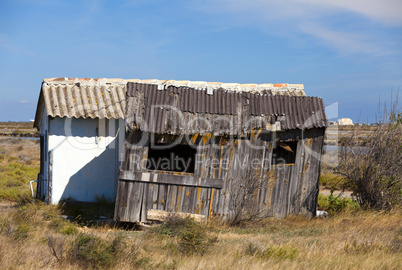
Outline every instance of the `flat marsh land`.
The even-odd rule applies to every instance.
[[[38,131],[33,127],[33,123],[31,122],[0,122],[0,136],[4,136],[25,137],[38,137],[39,135]]]
[[[281,220],[270,218],[258,221],[240,223],[236,226],[230,226],[214,221],[208,224],[200,224],[188,219],[181,220],[173,217],[168,223],[145,231],[141,231],[115,224],[99,225],[83,221],[82,214],[77,213],[73,220],[67,220],[61,216],[72,210],[61,206],[52,206],[30,200],[29,180],[35,179],[39,169],[39,145],[36,141],[8,138],[0,140],[0,269],[108,269],[314,269],[402,269],[402,211],[397,209],[386,213],[356,208],[347,208],[326,218],[307,219],[301,216],[292,216]]]

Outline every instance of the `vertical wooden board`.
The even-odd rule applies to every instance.
[[[270,204],[268,202],[269,183],[268,181],[268,186],[263,188],[263,192],[260,208],[261,210],[266,212],[268,213],[270,206]]]
[[[205,214],[207,218],[208,221],[211,217],[212,206],[213,200],[213,188],[207,188],[207,200],[205,205],[206,211],[205,209]]]
[[[277,174],[276,166],[273,166],[272,168],[270,182],[270,193],[269,191],[270,205],[271,210],[275,215],[276,199],[276,195],[278,187],[277,182],[278,177]]]
[[[134,185],[133,182],[126,182],[126,188],[125,197],[123,202],[125,205],[124,212],[122,212],[122,216],[124,221],[126,221],[130,222],[131,209],[132,205],[131,204],[131,200],[133,192],[132,190]]]
[[[226,182],[226,189],[224,192],[223,196],[221,196],[222,202],[222,215],[227,217],[228,219],[229,217],[230,201],[232,196],[231,195],[232,183],[232,179],[228,178]]]
[[[153,209],[153,204],[154,192],[154,188],[156,188],[156,184],[147,184],[148,188],[147,194],[146,198],[147,197],[146,209],[144,210]]]
[[[167,210],[165,211],[171,212],[175,212],[176,208],[177,200],[177,195],[178,187],[174,185],[169,185],[168,190],[168,197],[166,204],[167,202]]]
[[[305,149],[303,145],[304,144],[303,140],[301,140],[297,142],[296,159],[293,171],[293,177],[295,177],[296,181],[296,189],[294,193],[294,195],[295,199],[293,201],[295,215],[301,213],[302,201],[301,195],[302,193],[303,183],[303,179],[304,175],[303,172],[305,156]]]
[[[317,182],[319,181],[318,177],[319,173],[318,169],[319,165],[319,160],[317,156],[321,154],[319,152],[318,154],[319,137],[314,137],[312,140],[312,150],[310,162],[310,168],[308,180],[308,184],[307,191],[308,195],[306,198],[306,205],[307,211],[313,214],[315,214],[317,199],[316,199],[318,192]]]
[[[291,174],[293,166],[291,165],[287,165],[285,166],[284,179],[284,189],[283,193],[282,198],[283,205],[281,205],[281,217],[285,217],[289,214],[288,211],[289,197],[290,193],[289,191],[291,176]]]
[[[304,161],[302,169],[303,180],[301,194],[301,199],[304,204],[304,202],[307,196],[308,188],[308,183],[309,179],[308,178],[310,169],[311,151],[312,151],[311,147],[312,143],[312,139],[311,138],[307,138],[303,140],[304,144],[305,151],[304,152]]]
[[[295,158],[295,163],[292,170],[289,189],[289,196],[288,213],[291,214],[298,214],[300,210],[300,198],[302,182],[301,180],[302,176],[302,170],[304,158],[304,149],[302,146],[302,141],[298,141],[297,146]]]
[[[302,205],[302,194],[304,178],[304,170],[303,172],[305,158],[306,154],[306,151],[304,147],[304,141],[300,140],[297,144],[296,156],[296,160],[294,170],[294,176],[296,173],[297,181],[297,185],[295,193],[296,200],[294,202],[295,213],[299,214],[301,213]]]
[[[166,210],[166,201],[167,189],[167,185],[159,185],[158,195],[157,204],[157,209],[160,210]]]
[[[271,204],[273,213],[275,217],[277,217],[279,212],[279,202],[280,194],[282,186],[281,175],[282,177],[278,164],[275,168],[274,184],[272,194],[272,200]]]
[[[218,201],[217,199],[217,205],[215,210],[213,211],[219,215],[223,215],[224,213],[223,209],[224,207],[225,198],[227,190],[228,180],[228,172],[230,169],[231,163],[231,157],[233,150],[233,146],[229,145],[221,148],[222,153],[222,157],[220,163],[221,170],[220,177],[223,181],[223,188],[218,191],[217,191],[219,199]]]
[[[178,186],[177,189],[176,209],[174,210],[177,212],[183,212],[183,201],[185,198],[185,187],[183,186]]]
[[[228,218],[232,217],[236,206],[238,208],[238,202],[233,201],[240,196],[243,191],[241,187],[244,182],[244,173],[245,173],[243,169],[246,157],[244,156],[245,150],[245,142],[241,139],[237,139],[237,146],[235,150],[234,156],[230,172],[230,179],[225,206],[224,211]]]
[[[124,192],[126,191],[125,188],[125,182],[123,181],[118,181],[117,195],[116,198],[115,207],[114,218],[116,221],[120,221],[121,219],[121,212],[125,207],[122,201],[123,201]]]
[[[123,221],[129,221],[128,210],[129,206],[130,208],[129,201],[129,197],[131,193],[132,183],[124,181],[124,187],[123,194],[121,202],[123,206],[120,211],[120,214]]]
[[[289,189],[288,194],[287,213],[288,215],[292,214],[296,214],[295,209],[295,203],[297,199],[296,195],[297,189],[298,180],[297,175],[297,171],[295,166],[293,166],[289,176],[289,185],[288,189]],[[296,170],[296,174],[295,172]]]
[[[263,141],[261,140],[263,144],[264,148],[262,151],[263,151],[263,161],[261,175],[263,183],[259,207],[259,211],[261,211],[267,214],[269,214],[271,199],[270,195],[269,197],[270,186],[272,183],[270,176],[271,163],[272,151],[271,145],[271,141]]]
[[[278,208],[277,217],[281,218],[285,217],[283,215],[283,209],[285,205],[286,207],[286,200],[285,196],[286,192],[286,165],[282,165],[280,171],[280,176],[279,181],[280,187],[281,187],[278,195],[277,204]]]
[[[142,201],[143,187],[144,183],[136,182],[134,182],[131,193],[129,202],[130,206],[129,211],[130,216],[129,219],[130,222],[139,222],[140,220],[141,208],[142,204],[141,199]]]
[[[201,197],[202,189],[201,187],[197,187],[194,193],[194,202],[195,210],[195,214],[201,214],[200,209],[201,211],[201,203],[202,199]]]
[[[182,190],[182,195],[181,204],[180,208],[182,212],[187,213],[191,213],[190,204],[190,203],[192,196],[191,191],[191,187],[185,186],[184,186]]]
[[[273,203],[272,205],[273,200],[273,196],[275,185],[275,167],[271,167],[271,169],[268,173],[268,183],[266,199],[265,198],[266,202],[265,204],[266,206],[268,211],[272,214],[273,212]]]
[[[189,213],[196,213],[196,208],[197,194],[198,188],[196,187],[190,187],[191,189],[189,196]]]
[[[200,197],[200,201],[198,202],[199,206],[199,213],[202,215],[207,215],[208,207],[207,205],[208,201],[208,188],[201,188]]]
[[[143,192],[141,202],[141,215],[140,220],[141,222],[145,222],[147,221],[146,214],[147,216],[148,203],[148,198],[149,198],[153,197],[149,195],[149,188],[150,184],[146,183],[143,183]]]
[[[158,199],[159,187],[162,185],[158,184],[154,184],[153,190],[152,203],[152,209],[158,209]]]
[[[210,218],[213,218],[218,213],[218,209],[220,197],[220,190],[218,189],[213,189],[212,193],[211,194],[212,198],[211,201],[210,214],[211,214]]]
[[[125,209],[121,212],[122,214],[123,221],[128,222],[130,222],[131,208],[131,200],[133,193],[132,188],[133,190],[134,183],[130,181],[125,182],[125,195],[123,203],[124,203],[125,207],[122,209]]]
[[[119,181],[119,185],[121,185],[121,187],[119,195],[119,208],[117,212],[118,214],[118,221],[126,221],[126,213],[125,215],[128,206],[127,203],[128,193],[127,195],[128,189],[128,182],[123,181]]]
[[[216,157],[219,161],[219,166],[213,173],[213,177],[215,177],[219,179],[223,179],[223,183],[225,180],[223,177],[223,171],[227,169],[226,168],[222,168],[224,160],[223,161],[224,155],[224,148],[228,149],[228,145],[222,146],[224,145],[217,147],[216,152]],[[221,194],[219,189],[214,189],[212,194],[211,192],[211,196],[213,196],[213,200],[211,204],[211,210],[210,208],[211,215],[215,216],[218,213],[219,209],[220,194]],[[223,140],[222,137],[221,140]],[[224,143],[226,142],[221,142]]]
[[[275,201],[275,215],[276,217],[280,217],[281,208],[280,210],[280,208],[282,204],[281,197],[283,192],[284,184],[284,177],[283,168],[279,168],[279,165],[278,168],[277,173],[278,171],[277,178],[277,189]]]
[[[313,147],[312,149],[313,143],[313,138],[305,138],[304,141],[305,153],[305,157],[303,166],[302,171],[303,171],[302,178],[302,183],[301,198],[300,196],[301,202],[301,213],[308,215],[310,211],[309,209],[310,201],[311,194],[309,189],[311,178],[310,180],[312,170],[311,165],[313,157],[312,158]]]

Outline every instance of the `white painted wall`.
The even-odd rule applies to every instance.
[[[52,180],[51,203],[56,205],[60,200],[70,198],[79,201],[92,202],[96,201],[97,196],[105,196],[106,199],[114,201],[116,196],[118,177],[118,171],[124,137],[124,120],[91,119],[61,118],[57,117],[49,120],[48,152],[52,152],[53,158]]]

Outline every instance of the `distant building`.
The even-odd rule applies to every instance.
[[[353,121],[349,118],[341,118],[343,119],[338,119],[337,122],[338,125],[353,125]]]
[[[337,125],[337,121],[328,121],[328,123],[330,126],[333,125]]]

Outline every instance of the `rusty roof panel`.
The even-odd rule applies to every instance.
[[[269,129],[273,121],[281,121],[281,130],[318,128],[327,126],[327,121],[324,109],[324,105],[321,98],[315,97],[275,95],[226,91],[222,89],[209,95],[206,90],[198,90],[185,86],[181,87],[169,86],[161,90],[155,85],[131,82],[127,83],[127,96],[139,101],[140,92],[144,96],[143,105],[139,106],[144,108],[144,123],[131,123],[146,132],[177,134],[182,132],[189,133],[198,133],[201,127],[217,134],[236,131],[233,127],[239,126],[241,130],[246,132],[253,128]],[[205,119],[212,119],[210,128],[205,123]],[[127,111],[127,114],[133,114],[139,110]],[[176,121],[178,116],[178,113],[184,122]],[[220,116],[222,122],[216,123]],[[139,117],[127,117],[134,120]]]

